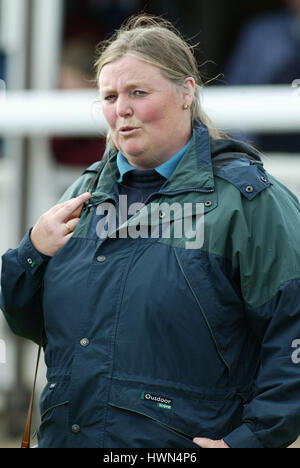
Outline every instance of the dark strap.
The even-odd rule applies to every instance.
[[[30,448],[30,439],[31,425],[33,406],[35,390],[36,383],[38,370],[42,345],[43,341],[43,337],[41,337],[38,352],[35,370],[34,380],[31,395],[28,409],[27,414],[26,423],[24,432],[21,445],[21,448]]]
[[[95,167],[93,171],[90,172],[96,172],[95,176],[91,179],[86,190],[87,192],[92,191],[93,188],[95,184],[95,182],[98,182],[100,175],[106,163],[106,160],[101,160],[98,164],[96,168]]]

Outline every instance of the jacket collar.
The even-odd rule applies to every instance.
[[[193,130],[192,140],[188,149],[182,158],[172,175],[168,183],[164,188],[164,192],[168,192],[195,189],[206,191],[212,191],[214,188],[214,180],[211,156],[210,136],[207,127],[199,122],[198,121]]]

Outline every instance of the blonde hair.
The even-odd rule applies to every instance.
[[[213,124],[201,107],[200,102],[200,92],[204,85],[199,72],[196,59],[194,53],[194,47],[188,44],[177,30],[172,23],[160,17],[144,14],[141,14],[133,16],[116,31],[111,38],[101,43],[97,49],[98,57],[95,63],[97,83],[99,83],[99,79],[102,68],[107,64],[117,60],[125,55],[132,55],[142,60],[159,68],[162,74],[167,78],[176,86],[182,86],[186,77],[193,77],[196,83],[194,98],[191,107],[191,115],[192,127],[198,119],[208,127],[211,136],[216,139],[221,138],[224,136]],[[108,133],[108,141],[112,147],[114,146],[110,138]]]

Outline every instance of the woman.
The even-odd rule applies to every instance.
[[[103,163],[92,165],[67,191],[62,202],[45,213],[25,236],[18,248],[3,255],[2,288],[6,318],[14,332],[37,342],[44,322],[45,330],[44,346],[48,383],[42,394],[40,404],[42,421],[38,431],[39,447],[233,447],[286,447],[298,437],[300,426],[300,370],[291,358],[294,340],[300,337],[300,293],[299,202],[291,193],[264,170],[259,155],[245,144],[223,138],[209,122],[199,106],[200,80],[192,51],[170,24],[159,19],[139,16],[130,20],[101,50],[97,63],[97,75],[104,114],[109,126],[107,149]]]

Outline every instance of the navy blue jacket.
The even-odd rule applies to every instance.
[[[300,367],[295,356],[295,340],[300,339],[300,210],[297,198],[265,171],[257,154],[246,145],[230,140],[211,140],[205,127],[198,125],[194,130],[193,141],[171,177],[158,192],[151,195],[143,208],[117,229],[119,233],[130,226],[138,234],[138,227],[151,228],[150,208],[159,205],[159,224],[169,219],[171,236],[164,236],[161,229],[158,236],[120,236],[99,237],[100,211],[105,202],[118,209],[118,196],[116,154],[110,153],[110,163],[105,165],[73,236],[63,248],[50,259],[40,255],[33,247],[28,232],[17,249],[11,250],[4,254],[1,280],[5,317],[15,333],[38,342],[42,325],[45,324],[45,355],[48,382],[40,398],[41,420],[38,435],[39,447],[197,447],[191,440],[196,436],[225,440],[232,447],[287,447],[300,433]],[[189,203],[193,223],[204,218],[202,243],[190,247],[191,238],[185,230],[181,236],[175,236],[175,225],[185,213],[177,210]],[[64,200],[85,191],[96,170],[92,166],[67,191]],[[177,208],[167,214],[164,202],[176,203]]]

